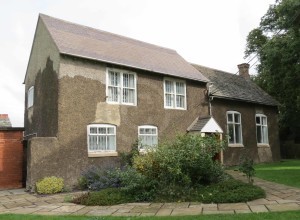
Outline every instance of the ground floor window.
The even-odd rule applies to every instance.
[[[91,152],[115,152],[116,150],[116,126],[108,124],[90,124],[92,125],[88,125],[87,129],[88,141],[88,151]]]
[[[268,132],[267,117],[265,115],[261,114],[256,114],[256,127],[257,143],[260,144],[268,144]]]
[[[143,125],[138,127],[138,132],[139,146],[139,150],[145,150],[150,147],[155,147],[158,143],[158,130],[156,126],[147,125]]]

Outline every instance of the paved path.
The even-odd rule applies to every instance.
[[[5,213],[31,214],[54,215],[78,215],[101,216],[111,215],[115,216],[168,216],[212,214],[223,214],[268,212],[292,210],[300,210],[300,189],[273,183],[256,178],[255,178],[254,183],[264,189],[267,195],[265,199],[260,199],[245,203],[221,204],[206,204],[190,202],[174,203],[134,203],[111,206],[83,206],[65,202],[69,198],[77,193],[69,193],[46,196],[31,194],[24,192],[24,189],[12,190],[0,190],[0,214]],[[229,173],[238,179],[245,181],[245,177],[236,171],[229,171]]]

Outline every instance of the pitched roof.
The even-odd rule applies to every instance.
[[[191,65],[180,56],[176,51],[143,42],[107,32],[84,26],[65,21],[45,15],[40,14],[39,17],[45,25],[54,41],[60,53],[75,56],[101,61],[155,72],[173,76],[205,82],[209,81]]]
[[[8,116],[8,114],[0,114],[0,127],[12,127],[10,120]]]
[[[268,94],[253,82],[249,79],[245,79],[244,77],[226,72],[195,64],[191,64],[213,83],[211,88],[211,92],[212,96],[226,99],[237,100],[266,105],[274,106],[278,106],[279,104],[275,99]]]
[[[205,117],[197,117],[189,127],[187,130],[188,131],[197,131],[205,133],[214,133],[218,132],[219,133],[223,133],[223,131],[221,127],[218,124],[213,117],[209,116]]]

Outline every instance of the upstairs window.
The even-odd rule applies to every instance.
[[[116,70],[110,70],[110,68],[107,72],[107,101],[108,103],[112,103],[130,105],[136,105],[136,74],[134,73]]]
[[[91,152],[115,152],[116,150],[116,126],[108,124],[92,124],[87,126],[88,144],[88,151]]]
[[[165,108],[180,109],[186,109],[186,85],[185,81],[166,78],[165,80],[164,78],[164,106]]]
[[[242,144],[242,132],[241,119],[241,115],[239,112],[233,111],[228,111],[227,114],[227,124],[228,142],[230,144]]]
[[[158,130],[156,126],[144,125],[138,127],[138,132],[139,146],[139,150],[142,151],[148,149],[146,148],[151,148],[156,146],[158,143]]]
[[[28,91],[27,96],[27,108],[29,108],[33,106],[34,102],[34,86],[31,86]]]
[[[265,115],[261,114],[256,114],[256,129],[257,143],[260,144],[268,144],[268,132],[267,117]]]

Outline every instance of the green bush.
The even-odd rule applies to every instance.
[[[51,194],[55,193],[62,192],[64,187],[64,182],[62,178],[54,177],[56,176],[52,176],[50,177],[46,177],[36,183],[36,189],[37,193],[42,194]]]
[[[248,182],[249,183],[253,184],[253,178],[255,174],[254,164],[254,160],[253,159],[249,157],[247,153],[243,153],[245,154],[240,158],[239,171],[244,173],[246,175]]]
[[[248,183],[244,183],[238,180],[233,179],[229,179],[218,183],[207,186],[202,188],[196,193],[198,198],[197,200],[206,203],[234,203],[251,201],[257,199],[265,197],[265,191],[259,187]]]
[[[73,203],[85,205],[90,206],[97,206],[95,205],[104,206],[113,205],[118,204],[134,202],[133,198],[127,195],[119,188],[108,188],[97,192],[91,192],[84,194],[81,195],[73,199]]]
[[[144,155],[138,155],[134,157],[133,166],[137,171],[148,178],[149,180],[156,179],[162,187],[166,187],[170,184],[175,185],[180,185],[191,186],[199,184],[205,185],[217,182],[222,179],[224,172],[222,167],[218,161],[214,161],[213,157],[224,148],[225,144],[214,137],[202,137],[199,135],[181,135],[183,136],[178,136],[174,142],[170,144],[162,144],[154,151],[149,152]]]

